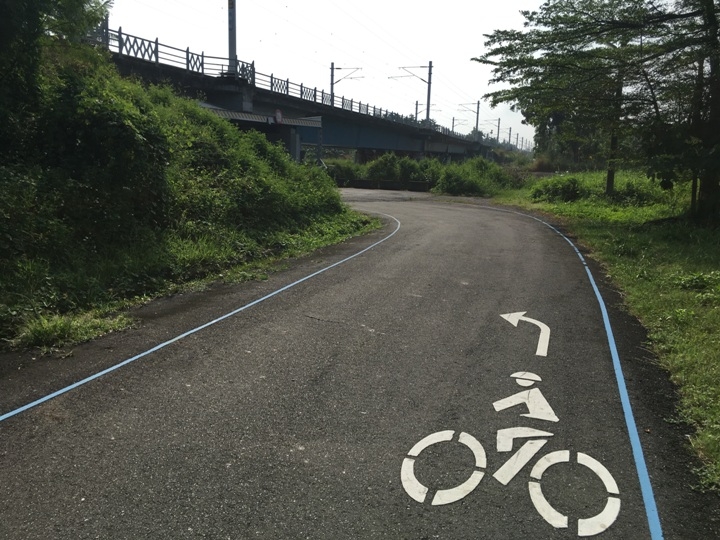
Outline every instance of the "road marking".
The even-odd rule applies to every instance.
[[[321,274],[353,259],[376,247],[394,236],[401,229],[401,222],[396,218],[387,214],[379,214],[391,219],[396,222],[396,227],[390,234],[371,245],[356,253],[311,274],[226,314],[157,345],[141,353],[112,366],[43,397],[9,412],[0,415],[0,422],[12,417],[99,378],[137,360],[153,353],[202,330],[246,310]]]
[[[554,422],[560,421],[539,388],[534,388],[529,390],[519,392],[508,397],[496,401],[492,404],[496,412],[504,410],[518,405],[525,404],[529,412],[520,415],[525,417]],[[516,372],[511,375],[520,386],[527,387],[543,380],[537,375],[530,372]]]
[[[566,241],[572,248],[583,265],[596,297],[602,316],[613,363],[618,391],[624,413],[627,428],[642,494],[649,529],[652,540],[663,540],[663,534],[659,514],[640,439],[624,377],[621,363],[605,302],[587,262],[580,251],[570,239],[552,225],[534,216],[515,211],[490,207],[483,207],[484,209],[513,214],[532,219],[546,226]]]
[[[608,493],[608,498],[604,509],[598,514],[590,518],[578,518],[578,537],[594,536],[607,530],[616,520],[619,514],[621,504],[619,498],[611,495],[619,495],[618,487],[614,479],[607,469],[598,461],[586,454],[577,453],[577,462],[591,469],[602,481]],[[550,453],[540,459],[533,468],[531,476],[535,481],[530,481],[528,486],[531,499],[537,510],[544,519],[555,528],[568,528],[568,517],[561,514],[550,505],[543,493],[539,483],[544,473],[550,466],[560,463],[568,463],[570,459],[570,451],[564,450]]]
[[[506,462],[492,476],[503,485],[507,485],[520,471],[542,448],[549,441],[546,439],[536,439],[527,442]],[[500,432],[497,436],[500,437]]]
[[[431,503],[434,506],[444,505],[459,501],[470,493],[477,487],[484,476],[484,472],[476,469],[484,469],[487,463],[484,449],[479,441],[469,434],[461,432],[458,440],[472,451],[475,458],[475,469],[468,479],[458,486],[436,492]],[[414,471],[415,458],[428,447],[438,443],[451,441],[455,433],[452,429],[428,435],[413,446],[408,455],[403,461],[401,469],[401,482],[407,494],[416,501],[420,503],[424,502],[429,489],[418,481]]]
[[[516,327],[521,320],[538,326],[541,330],[536,351],[536,356],[547,356],[550,334],[550,328],[545,324],[537,320],[529,318],[524,316],[526,312],[517,312],[513,313],[503,314],[501,316]]]

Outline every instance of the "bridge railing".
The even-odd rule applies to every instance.
[[[353,112],[368,115],[380,117],[386,116],[389,112],[388,110],[369,105],[352,99],[348,99],[343,96],[334,95],[314,87],[309,87],[302,84],[297,84],[292,82],[288,79],[282,79],[277,77],[273,74],[268,75],[255,72],[255,87],[262,88],[277,93],[286,95],[309,101],[334,107]]]
[[[158,39],[150,40],[124,33],[120,27],[117,31],[108,29],[107,21],[88,39],[103,44],[106,48],[120,56],[127,56],[151,62],[179,67],[193,73],[210,76],[234,77],[245,80],[255,87],[352,112],[384,119],[395,122],[421,127],[424,123],[388,110],[333,94],[276,77],[272,74],[268,75],[256,72],[254,62],[250,63],[219,57],[215,57],[193,52],[189,48],[181,49],[160,43]],[[465,137],[446,128],[433,124],[430,129],[448,135],[460,138]]]
[[[251,84],[255,84],[254,77],[255,73],[254,64],[235,60],[235,70],[232,69],[232,61],[227,58],[210,56],[200,53],[191,52],[189,48],[181,49],[160,43],[157,39],[151,40],[124,33],[121,28],[116,31],[112,30],[101,30],[100,37],[109,50],[121,56],[127,56],[151,62],[179,67],[191,72],[211,76],[224,76],[233,75],[246,80]]]

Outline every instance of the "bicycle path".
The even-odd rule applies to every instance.
[[[399,193],[344,191],[353,206],[384,215],[385,229],[299,260],[263,282],[223,287],[152,303],[139,310],[140,327],[75,348],[72,357],[31,362],[21,357],[5,363],[0,378],[0,416],[80,380],[88,382],[0,421],[0,538],[577,538],[581,533],[603,538],[718,538],[718,498],[690,490],[689,455],[676,426],[663,422],[671,413],[671,388],[642,352],[638,324],[617,309],[618,298],[599,281],[596,287],[606,302],[654,504],[649,504],[617,382],[611,342],[587,269],[599,280],[600,275],[558,232],[529,217],[497,209]],[[50,361],[60,368],[54,380],[42,374]],[[99,377],[92,375],[128,360],[133,360]]]

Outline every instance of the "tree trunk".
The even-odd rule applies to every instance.
[[[624,74],[622,69],[618,72],[615,84],[614,107],[614,117],[611,132],[608,162],[608,167],[606,181],[606,188],[605,193],[609,196],[613,194],[615,189],[615,174],[617,165],[618,153],[618,131],[622,116],[623,85],[624,81]]]
[[[608,164],[605,193],[608,197],[614,193],[615,185],[615,180],[616,164],[618,145],[618,137],[614,130],[610,137],[610,143]]]
[[[701,172],[698,199],[698,215],[703,218],[718,219],[720,215],[720,132],[717,128],[720,124],[720,41],[719,32],[720,28],[714,0],[702,0],[703,15],[706,31],[709,71],[707,86],[709,111],[703,139],[705,156],[703,171]]]

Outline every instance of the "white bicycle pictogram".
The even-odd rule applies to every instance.
[[[515,439],[528,439],[492,476],[506,486],[542,448],[554,434],[549,432],[527,427],[500,429],[497,433],[497,452],[512,452]],[[619,489],[615,480],[605,466],[587,454],[577,452],[577,463],[588,468],[598,476],[608,493],[607,503],[601,513],[588,518],[578,518],[578,536],[582,537],[598,535],[608,529],[617,519],[620,509]],[[553,465],[570,462],[570,450],[559,450],[547,454],[540,458],[532,468],[528,485],[531,501],[542,518],[555,528],[568,528],[569,518],[559,512],[548,502],[543,493],[540,482],[547,469]],[[486,453],[481,443],[469,433],[459,432],[458,442],[469,448],[475,457],[475,469],[466,481],[455,487],[436,491],[430,504],[435,506],[448,504],[458,501],[468,495],[477,487],[484,476],[487,464]],[[415,460],[424,450],[433,445],[452,441],[456,432],[451,429],[430,434],[414,445],[403,462],[401,470],[402,485],[409,496],[419,503],[425,503],[429,489],[418,481],[415,475]],[[527,406],[528,412],[520,416],[553,422],[560,421],[538,388],[532,388],[492,403],[497,412],[522,404]],[[542,380],[539,376],[530,372],[518,372],[511,375],[521,387],[529,387]]]

